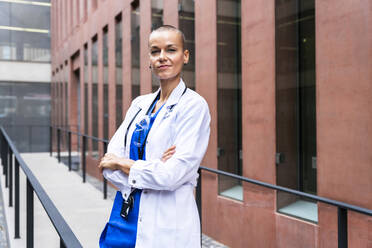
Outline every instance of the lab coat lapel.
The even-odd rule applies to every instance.
[[[157,91],[147,96],[142,100],[135,105],[135,111],[133,111],[133,116],[129,119],[135,118],[130,126],[130,127],[127,126],[127,130],[129,128],[128,132],[128,137],[126,137],[126,143],[125,152],[128,157],[129,157],[130,145],[129,145],[135,128],[135,125],[141,117],[145,115],[148,110],[153,102],[160,91],[160,87]],[[141,111],[136,116],[134,115],[138,112],[136,111]]]
[[[186,86],[185,85],[182,79],[181,79],[179,84],[177,86],[172,92],[167,101],[163,107],[158,114],[155,120],[151,129],[152,131],[149,132],[148,141],[151,137],[151,133],[154,132],[164,119],[166,114],[171,114],[167,112],[170,112],[173,105],[177,104]]]

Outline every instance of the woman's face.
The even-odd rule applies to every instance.
[[[188,50],[183,50],[182,38],[181,34],[176,31],[170,30],[163,30],[159,31],[156,31],[151,34],[149,40],[149,48],[150,64],[153,72],[159,79],[164,80],[171,79],[179,77],[183,67],[184,63],[187,63],[189,58],[189,54]]]

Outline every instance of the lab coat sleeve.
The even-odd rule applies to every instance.
[[[113,137],[111,139],[108,145],[107,149],[107,153],[112,153],[119,157],[124,157],[124,137],[123,132],[125,133],[124,127],[123,123],[115,133]],[[121,191],[128,188],[128,176],[125,174],[120,170],[103,169],[103,176],[116,187]]]
[[[143,189],[164,190],[174,191],[185,183],[195,181],[198,175],[197,171],[208,145],[210,132],[210,116],[208,106],[206,102],[203,98],[198,98],[196,101],[187,103],[177,117],[175,128],[175,137],[176,153],[168,160],[164,164],[160,159],[150,160],[137,160],[133,165],[130,170],[128,182],[132,187]]]
[[[125,137],[127,122],[128,124],[130,120],[127,118],[133,118],[133,113],[139,110],[135,107],[138,101],[140,101],[141,96],[140,96],[133,100],[131,105],[127,112],[127,113],[123,122],[117,130],[114,135],[111,139],[108,145],[107,149],[107,153],[112,153],[119,157],[125,157],[124,137]],[[121,191],[130,189],[130,186],[128,184],[128,176],[120,170],[116,170],[104,169],[103,172],[103,176],[116,187]]]

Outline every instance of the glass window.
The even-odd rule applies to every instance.
[[[276,132],[277,148],[277,184],[286,187],[313,194],[317,193],[316,182],[316,110],[315,77],[315,18],[314,0],[292,0],[282,1],[276,0]],[[288,194],[277,192],[277,207],[279,212],[299,217],[310,221],[317,222],[317,207],[316,203]]]
[[[85,134],[89,134],[88,129],[89,126],[88,125],[89,121],[88,114],[89,113],[88,108],[88,46],[87,43],[84,47],[84,132]]]
[[[119,127],[122,122],[123,118],[122,99],[122,23],[121,19],[117,19],[116,25],[115,28],[115,45],[116,53],[115,51],[116,59],[116,127]]]
[[[140,93],[140,19],[139,6],[136,6],[136,8],[133,8],[131,14],[131,60],[132,74],[131,72],[132,80],[132,99],[135,99]]]
[[[7,2],[0,2],[0,26],[10,26],[11,20],[10,22],[11,16],[11,3]]]
[[[69,109],[68,89],[68,77],[69,73],[68,72],[69,67],[66,63],[65,65],[64,70],[64,103],[65,108],[64,119],[64,124],[66,128],[69,128],[68,107]]]
[[[151,12],[152,30],[153,30],[163,25],[163,0],[151,0]],[[156,91],[160,86],[160,82],[159,79],[152,74],[152,91]]]
[[[104,139],[108,139],[108,114],[109,116],[108,109],[108,48],[108,30],[106,29],[103,34],[103,47],[102,45],[103,53],[103,103],[103,137]]]
[[[242,175],[242,160],[241,151],[242,147],[241,104],[241,17],[240,19],[241,4],[240,0],[227,1],[223,0],[217,0],[217,59],[218,81],[218,87],[217,91],[218,97],[218,169],[232,173]],[[241,182],[224,176],[219,176],[219,193],[224,196],[242,200],[243,196]]]
[[[0,26],[2,26],[0,30],[0,59],[5,60],[33,61],[48,62],[50,61],[50,37],[49,33],[50,27],[50,5],[45,6],[30,4],[0,2]]]
[[[27,4],[11,3],[11,9],[10,26],[15,27],[27,28],[38,29],[43,29],[50,30],[50,6],[43,6]]]
[[[152,26],[152,30],[153,30],[163,25],[163,0],[151,0],[151,12],[152,18],[151,16]]]
[[[195,32],[194,27],[195,23],[194,10],[194,0],[180,0],[179,22],[179,26],[180,30],[184,33],[185,37],[185,48],[188,49],[190,53],[189,62],[188,64],[184,66],[183,71],[182,77],[188,87],[194,90],[195,88]]]
[[[17,149],[21,152],[45,152],[49,150],[49,135],[50,113],[51,100],[50,95],[51,93],[50,84],[40,83],[26,83],[18,82],[14,83],[8,82],[0,82],[0,125],[4,126],[10,137],[15,142]]]
[[[42,6],[27,4],[12,3],[0,2],[0,26],[4,26],[0,30],[0,59],[7,60],[31,61],[50,62],[50,37],[49,33],[50,25],[50,6]]]
[[[91,49],[92,57],[92,66],[92,117],[92,134],[90,134],[94,137],[98,137],[98,47],[97,40],[95,37],[92,42],[92,51]],[[92,156],[98,158],[98,144],[96,141],[92,141]]]

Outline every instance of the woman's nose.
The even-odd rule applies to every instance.
[[[166,55],[164,50],[161,50],[159,56],[159,60],[161,60],[161,61],[166,59]]]

